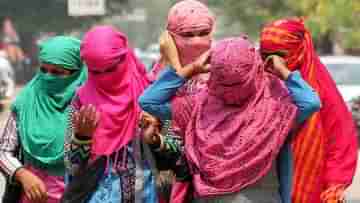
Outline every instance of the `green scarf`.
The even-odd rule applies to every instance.
[[[41,63],[46,63],[60,66],[66,69],[75,71],[72,75],[64,77],[53,76],[39,71],[31,81],[24,88],[18,96],[12,106],[12,110],[16,115],[18,132],[20,137],[22,149],[24,154],[25,162],[45,170],[54,175],[63,175],[64,171],[64,144],[65,132],[68,125],[68,107],[74,95],[77,88],[85,81],[87,74],[86,68],[81,61],[80,56],[80,41],[70,37],[60,36],[49,39],[40,46],[39,58]]]

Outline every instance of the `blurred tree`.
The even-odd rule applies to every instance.
[[[229,24],[240,23],[243,31],[247,32],[254,37],[258,37],[259,31],[264,23],[283,17],[294,16],[303,16],[307,18],[307,24],[311,29],[317,45],[321,48],[323,52],[331,52],[333,47],[334,42],[340,43],[344,47],[356,46],[360,48],[360,22],[355,20],[360,16],[360,1],[346,0],[320,0],[316,1],[310,0],[243,0],[225,0],[220,4],[215,1],[213,2],[215,6],[219,6],[223,8]]]

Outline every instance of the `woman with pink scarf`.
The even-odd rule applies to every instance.
[[[168,16],[166,30],[171,36],[174,39],[179,61],[175,67],[179,67],[187,65],[194,61],[202,54],[210,49],[212,42],[212,35],[214,31],[215,23],[215,18],[207,6],[200,2],[195,0],[185,0],[177,3],[170,9]],[[163,144],[161,148],[156,145],[153,149],[157,161],[157,165],[160,170],[166,170],[170,169],[175,172],[177,181],[172,187],[172,193],[171,202],[175,201],[174,198],[182,197],[183,187],[177,183],[187,179],[185,162],[182,156],[182,140],[177,136],[178,126],[170,120],[163,121],[162,135],[161,139]],[[184,86],[177,91],[177,96],[184,96],[196,93],[205,86],[209,74],[202,74],[188,80]],[[153,69],[149,76],[149,77],[154,82],[166,65],[163,57],[153,68]],[[178,166],[174,168],[175,164]]]
[[[191,180],[194,198],[185,202],[264,203],[277,203],[281,201],[275,163],[280,149],[288,135],[295,130],[296,124],[300,123],[320,108],[319,98],[310,86],[303,80],[298,72],[290,72],[279,57],[273,56],[270,60],[273,64],[273,69],[279,77],[266,71],[260,56],[251,43],[243,37],[222,40],[214,47],[209,58],[204,55],[198,60],[180,69],[166,68],[157,80],[147,88],[140,98],[139,102],[143,110],[163,120],[170,119],[178,126],[178,133],[184,141],[184,152],[191,175]],[[210,77],[204,88],[195,93],[184,96],[179,96],[175,93],[191,78],[204,71],[209,66]],[[210,59],[210,64],[205,65]]]
[[[71,118],[73,123],[71,136],[67,138],[65,147],[66,151],[66,161],[68,172],[68,185],[63,198],[63,202],[110,203],[114,202],[123,203],[158,203],[154,176],[150,169],[152,165],[150,154],[146,145],[142,144],[140,137],[139,122],[142,111],[136,101],[149,82],[146,76],[145,68],[134,55],[125,35],[109,26],[97,26],[86,33],[81,44],[81,57],[88,66],[89,74],[88,80],[78,91],[72,103],[73,112]]]

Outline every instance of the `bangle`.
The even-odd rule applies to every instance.
[[[83,145],[88,145],[92,143],[92,139],[91,138],[87,139],[79,139],[77,135],[75,134],[73,134],[72,139],[76,144]]]

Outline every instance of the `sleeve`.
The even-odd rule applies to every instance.
[[[139,104],[143,110],[163,120],[171,120],[171,109],[170,100],[175,94],[180,87],[185,84],[185,79],[178,75],[176,73],[173,69],[168,67],[161,74],[158,80],[157,80],[146,89],[139,99]]]
[[[291,97],[294,103],[298,108],[298,113],[296,119],[298,124],[300,124],[310,117],[313,113],[317,112],[321,108],[321,104],[320,99],[318,95],[310,85],[304,80],[303,79],[298,71],[293,71],[285,82],[286,85],[289,91]]]
[[[65,165],[67,170],[67,173],[71,176],[73,176],[76,172],[80,168],[86,165],[89,159],[91,150],[91,139],[78,139],[75,134],[74,131],[73,123],[72,122],[72,118],[75,112],[79,110],[80,108],[79,100],[77,96],[75,96],[69,108],[68,125],[65,137],[64,156]]]
[[[11,113],[6,124],[2,135],[0,139],[0,167],[2,171],[3,171],[5,175],[11,178],[15,173],[15,172],[23,166],[21,162],[17,157],[17,155],[19,151],[19,143],[16,124],[16,115],[13,113]]]

